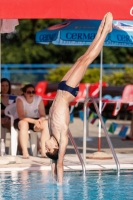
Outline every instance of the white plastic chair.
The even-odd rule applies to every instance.
[[[6,107],[5,111],[5,115],[9,116],[11,119],[11,154],[12,156],[16,156],[17,152],[18,140],[18,136],[19,130],[14,128],[14,117],[16,113],[16,103],[14,103]],[[30,136],[31,141],[30,143],[32,154],[33,156],[37,156],[37,136],[38,132],[35,132],[31,130],[29,130],[28,133],[29,133],[31,137]]]

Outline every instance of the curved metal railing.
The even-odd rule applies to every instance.
[[[79,152],[75,142],[69,129],[68,135],[69,133],[69,137],[71,141],[71,142],[73,145],[76,153],[79,159],[82,166],[83,173],[85,174],[86,172],[85,164]]]
[[[87,103],[91,100],[94,105],[96,111],[99,118],[101,122],[101,124],[105,133],[106,138],[109,146],[112,152],[114,159],[116,163],[117,168],[117,172],[121,171],[120,170],[120,165],[116,154],[111,141],[105,126],[102,118],[97,105],[95,100],[93,99],[95,98],[90,97],[86,99],[84,103],[84,126],[83,141],[83,160],[86,165],[86,143],[87,127],[86,129],[87,125],[87,118],[86,120],[87,116],[86,117],[87,113],[86,115],[87,111]]]

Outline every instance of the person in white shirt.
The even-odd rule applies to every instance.
[[[22,89],[23,95],[16,98],[16,107],[18,118],[14,120],[14,127],[20,130],[19,133],[19,140],[22,150],[23,158],[29,158],[29,154],[27,149],[28,143],[28,136],[29,138],[28,130],[31,129],[36,132],[37,131],[41,131],[40,143],[41,145],[41,156],[44,157],[48,157],[46,156],[45,147],[45,141],[49,139],[49,135],[48,124],[46,117],[45,109],[43,101],[41,97],[35,95],[35,89],[33,85],[31,84],[26,84]]]

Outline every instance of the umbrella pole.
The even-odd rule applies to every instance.
[[[103,62],[103,48],[101,49],[100,58],[100,74],[99,87],[100,87],[99,94],[99,111],[101,115],[102,103],[102,72],[103,64],[102,66]],[[101,149],[101,122],[99,118],[99,125],[98,140],[98,151],[102,150]]]

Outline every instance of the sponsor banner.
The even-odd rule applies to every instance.
[[[113,133],[114,133],[118,125],[118,124],[113,122],[110,126],[108,130],[108,132]]]
[[[91,120],[90,121],[91,124],[94,124],[96,120],[97,118],[98,120],[98,115],[95,113],[93,113],[93,116]]]
[[[102,119],[104,123],[105,124],[107,120],[107,118],[103,117],[102,118]],[[99,126],[101,124],[96,125]],[[102,124],[101,127],[102,129]]]
[[[74,122],[73,118],[74,120],[74,116],[73,113],[70,113],[70,123],[73,123]]]
[[[82,121],[84,120],[84,113],[81,109],[81,111],[79,111],[79,116]]]
[[[129,128],[123,125],[118,135],[119,136],[122,138],[126,138],[125,137],[128,129]]]

